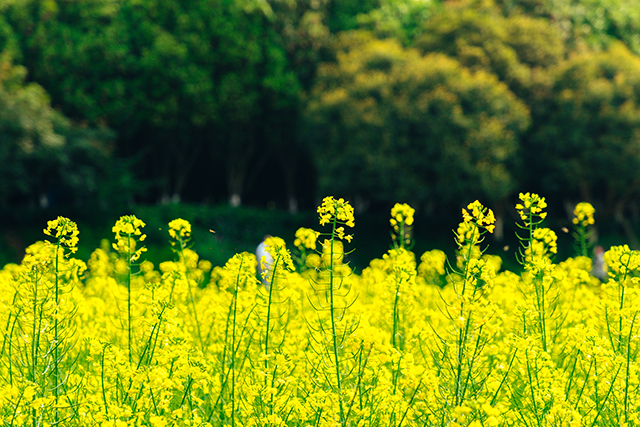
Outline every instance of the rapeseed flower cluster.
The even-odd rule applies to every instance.
[[[144,259],[142,221],[132,216],[121,218],[114,227],[113,245],[104,241],[85,262],[74,257],[79,235],[76,224],[62,217],[48,223],[44,231],[47,240],[30,245],[21,264],[9,264],[0,269],[0,425],[5,426],[296,426],[501,427],[530,426],[632,426],[640,424],[639,300],[640,255],[626,246],[615,246],[604,254],[610,273],[606,284],[590,275],[592,259],[580,255],[556,263],[558,244],[555,232],[541,226],[546,206],[542,197],[527,193],[519,200],[522,273],[501,270],[501,257],[487,254],[485,236],[492,231],[496,220],[491,210],[477,202],[466,205],[454,234],[457,262],[449,262],[444,251],[434,249],[419,255],[398,244],[376,258],[361,273],[351,270],[345,228],[356,224],[348,201],[326,197],[318,210],[320,225],[330,225],[330,231],[299,230],[293,246],[306,256],[300,267],[282,239],[275,237],[266,242],[274,262],[268,287],[257,278],[255,254],[238,253],[221,266],[214,266],[191,250],[191,224],[178,218],[167,227],[174,257],[156,265]],[[410,209],[392,212],[396,225],[408,221]],[[577,216],[577,226],[592,226],[588,214]]]
[[[294,244],[299,250],[305,249],[316,250],[316,241],[319,233],[311,229],[302,227],[297,230],[295,234],[295,239]]]
[[[595,212],[595,208],[591,204],[587,202],[581,202],[576,205],[574,212],[573,224],[577,225],[586,226],[592,225],[595,223],[594,216]]]
[[[519,196],[521,203],[516,204],[516,208],[522,220],[527,224],[533,222],[536,217],[541,220],[546,218],[547,214],[544,210],[547,206],[545,198],[533,193],[520,193]]]
[[[169,234],[172,239],[178,239],[185,240],[190,238],[191,232],[191,226],[189,222],[182,219],[175,219],[169,223]]]
[[[525,251],[525,256],[527,256],[531,259],[539,259],[546,256],[552,256],[552,254],[557,254],[557,235],[553,230],[546,228],[536,228],[533,232],[531,244],[527,248]]]
[[[477,199],[475,202],[470,203],[467,207],[462,209],[463,219],[464,223],[472,223],[481,228],[485,228],[489,233],[493,233],[495,226],[495,218],[493,211],[483,206]]]
[[[121,217],[116,223],[112,229],[115,234],[116,242],[112,244],[113,248],[121,254],[128,254],[131,263],[132,262],[136,261],[147,248],[142,247],[136,250],[137,242],[141,242],[146,239],[146,235],[141,233],[141,228],[145,226],[145,223],[133,215]]]
[[[73,253],[77,252],[77,247],[79,240],[79,231],[76,224],[72,221],[64,217],[58,217],[58,218],[47,223],[47,228],[43,230],[44,234],[53,237],[58,240],[58,244],[61,246],[65,246]]]
[[[390,224],[392,228],[391,236],[394,245],[406,248],[410,248],[411,246],[412,226],[414,221],[414,216],[415,210],[407,204],[401,204],[397,203],[391,210]]]
[[[589,249],[592,245],[592,227],[595,223],[594,217],[595,211],[594,207],[590,204],[586,202],[582,202],[577,204],[574,210],[574,215],[573,222],[575,229],[573,233],[576,243],[576,248],[578,253],[583,256],[588,256]]]
[[[336,199],[330,196],[323,198],[322,205],[317,208],[317,211],[320,217],[320,225],[324,225],[328,224],[334,220],[341,224],[344,224],[350,227],[354,227],[355,225],[354,210],[352,206],[342,198]]]

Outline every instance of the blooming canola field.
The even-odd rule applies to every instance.
[[[412,253],[413,208],[399,203],[391,211],[392,242],[388,252],[358,273],[345,262],[357,241],[350,232],[355,223],[353,207],[345,200],[326,197],[318,209],[319,229],[299,229],[290,248],[277,236],[265,241],[270,257],[258,260],[254,254],[240,253],[215,268],[191,249],[191,225],[180,218],[169,223],[169,237],[175,257],[156,266],[144,259],[144,222],[134,216],[124,216],[115,223],[113,244],[97,248],[85,262],[74,257],[80,233],[74,221],[61,217],[48,222],[42,241],[30,245],[21,264],[8,264],[0,270],[0,426],[354,426],[468,426],[640,426],[640,391],[638,354],[640,255],[626,246],[613,247],[604,254],[609,274],[603,281],[591,276],[590,237],[595,212],[589,203],[579,203],[574,212],[575,257],[556,263],[556,234],[544,226],[546,202],[542,196],[520,193],[518,259],[523,272],[501,271],[501,257],[486,254],[485,237],[494,230],[493,212],[476,201],[462,210],[461,221],[452,236],[456,259],[448,259],[440,249],[418,254]],[[257,277],[257,263],[262,263],[265,278]]]

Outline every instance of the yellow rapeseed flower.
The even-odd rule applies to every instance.
[[[352,206],[342,198],[336,200],[331,195],[323,199],[322,205],[317,208],[317,211],[320,217],[320,224],[325,225],[335,219],[340,223],[351,227],[355,227],[354,211]]]
[[[60,245],[63,245],[70,249],[74,254],[77,250],[77,245],[79,241],[78,235],[79,231],[76,223],[64,217],[60,216],[58,218],[47,223],[47,228],[43,230],[44,234],[54,237],[59,241]]]
[[[462,209],[463,221],[466,223],[472,223],[482,228],[485,228],[488,232],[493,233],[495,226],[495,217],[492,210],[483,206],[477,199],[466,207]]]
[[[556,233],[552,230],[547,228],[539,228],[534,230],[533,235],[534,240],[542,245],[543,250],[544,254],[550,253],[557,254],[557,237]]]
[[[595,224],[594,217],[595,209],[590,203],[586,202],[582,202],[577,204],[574,210],[574,214],[573,223],[576,225],[586,226]]]
[[[640,269],[640,252],[631,250],[628,245],[624,245],[620,246],[612,246],[604,255],[605,261],[611,273],[615,277],[623,277],[628,276],[630,272]]]
[[[189,222],[185,220],[179,218],[172,220],[169,224],[169,231],[170,236],[174,239],[178,239],[178,235],[182,240],[189,238],[191,233],[191,226]]]
[[[415,210],[406,203],[402,204],[396,203],[391,210],[391,217],[390,222],[395,231],[398,232],[399,230],[398,225],[404,222],[407,226],[411,226],[414,221],[414,216]]]
[[[144,242],[146,235],[141,233],[141,228],[145,226],[146,224],[135,216],[133,215],[126,215],[128,216],[123,216],[117,221],[112,230],[116,235],[116,242],[111,246],[122,255],[129,253],[131,257],[130,261],[133,262],[137,260],[142,253],[146,251],[146,247],[142,247],[136,250],[136,241]]]
[[[282,238],[270,236],[265,241],[265,249],[271,256],[274,261],[280,260],[279,262],[284,263],[284,268],[290,271],[294,271],[295,270],[291,256],[290,251],[286,248],[286,244]]]
[[[533,222],[533,218],[537,216],[541,219],[546,218],[547,213],[542,211],[548,206],[546,205],[545,198],[533,193],[520,193],[519,196],[521,203],[516,204],[516,208],[522,220],[526,223]]]
[[[390,223],[393,229],[392,238],[394,241],[394,246],[407,247],[411,246],[412,225],[414,221],[414,216],[415,210],[407,204],[402,204],[396,203],[391,210],[391,214]]]
[[[295,236],[294,245],[300,249],[304,248],[312,250],[316,248],[316,241],[319,233],[311,229],[302,227],[296,231]]]

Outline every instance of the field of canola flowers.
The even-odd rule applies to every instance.
[[[74,222],[62,217],[47,223],[46,240],[30,245],[21,265],[7,264],[0,272],[0,424],[4,426],[419,426],[632,426],[640,424],[640,393],[638,377],[639,282],[640,256],[626,246],[613,247],[605,254],[610,276],[605,284],[590,275],[591,259],[586,257],[594,211],[586,202],[575,207],[574,232],[578,256],[555,264],[556,234],[543,226],[545,199],[530,193],[519,195],[522,275],[500,270],[501,258],[483,254],[485,234],[493,231],[494,214],[478,202],[469,204],[452,239],[457,246],[456,260],[447,260],[441,250],[428,251],[418,258],[410,251],[413,208],[398,203],[391,212],[393,248],[356,275],[343,260],[352,240],[347,230],[356,223],[349,202],[327,196],[319,208],[320,230],[299,229],[291,252],[277,236],[266,241],[272,258],[264,287],[256,275],[256,255],[238,253],[223,267],[214,267],[190,249],[190,224],[178,218],[169,224],[169,236],[176,258],[155,266],[144,260],[144,222],[133,216],[121,217],[114,226],[114,244],[96,249],[86,263],[73,257],[79,234]]]

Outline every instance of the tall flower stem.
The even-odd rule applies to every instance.
[[[333,354],[336,372],[336,376],[340,414],[340,421],[343,425],[345,420],[344,413],[342,393],[342,385],[340,367],[340,360],[338,352],[338,338],[335,314],[334,289],[334,246],[337,224],[337,216],[333,216],[332,229],[330,244],[329,281],[329,286],[330,304],[329,308],[331,321],[332,333]]]

